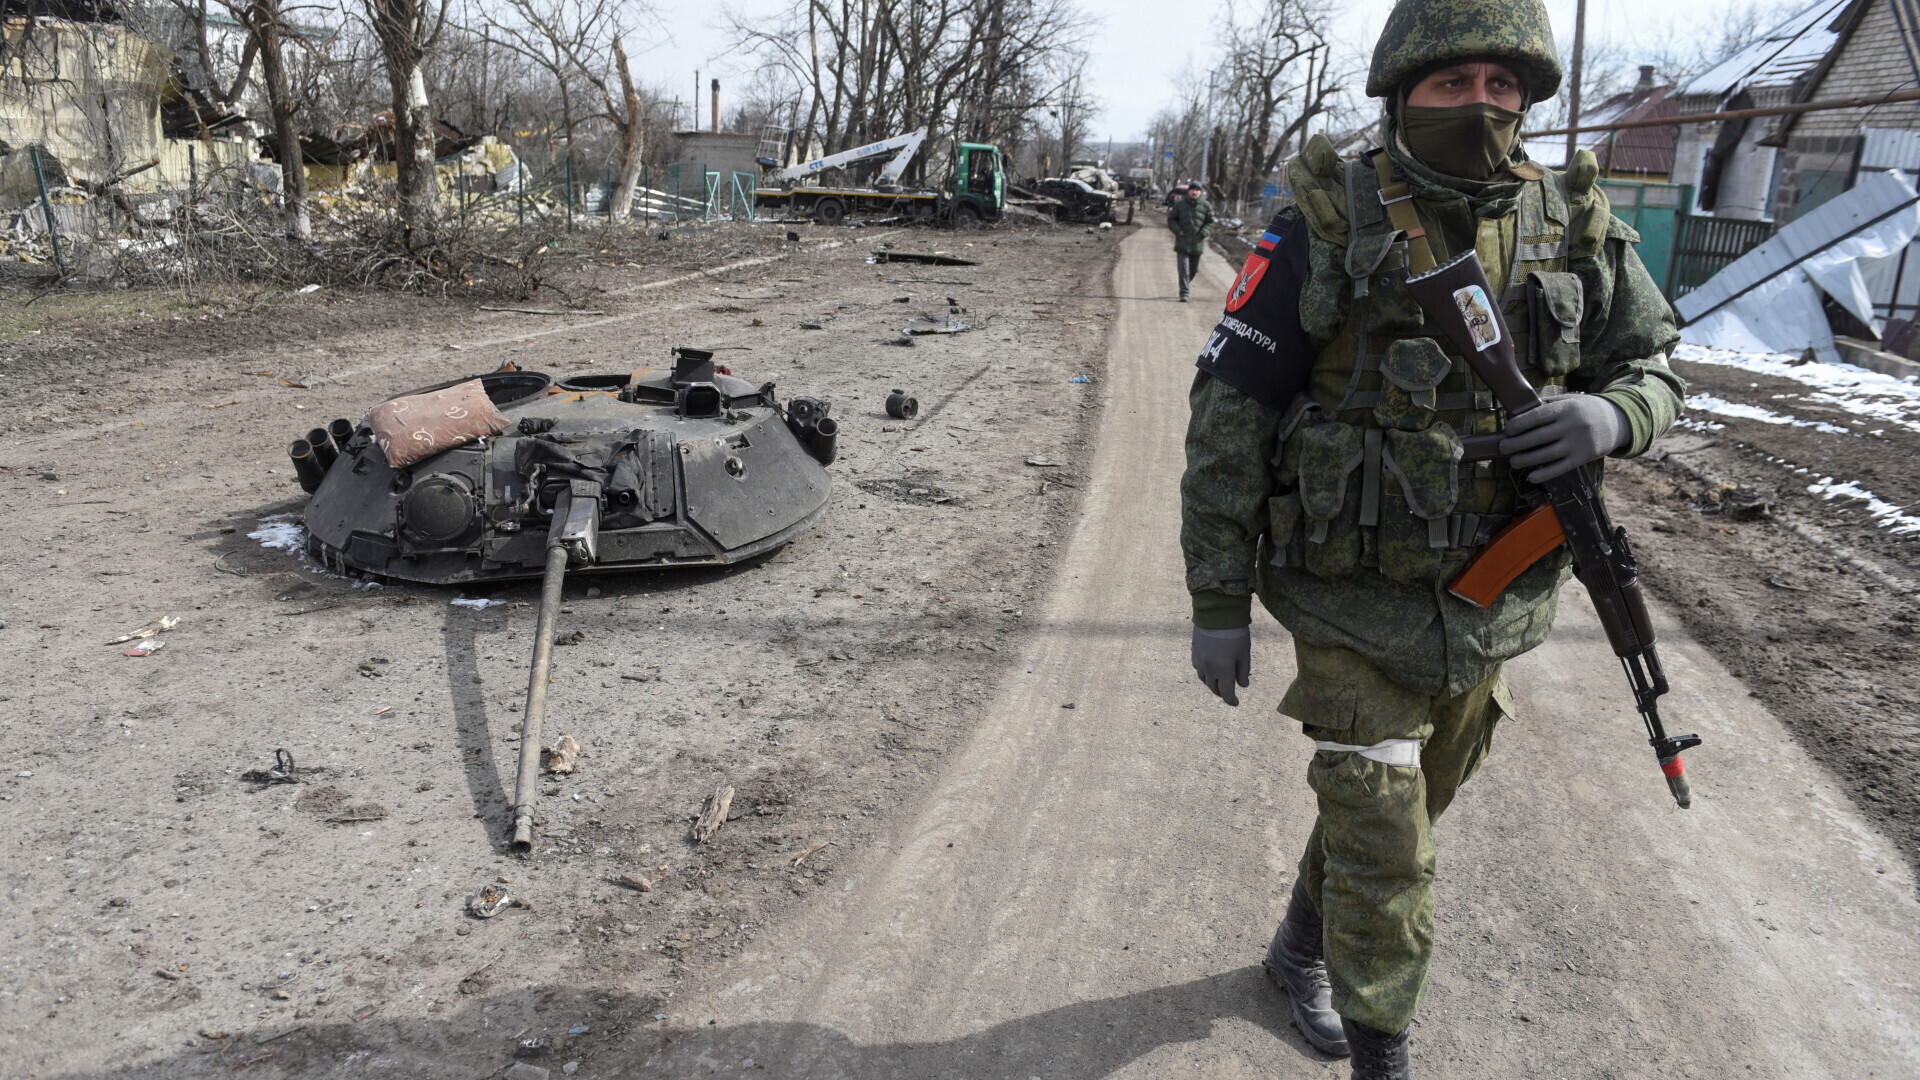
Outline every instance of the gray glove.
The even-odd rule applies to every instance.
[[[1509,419],[1498,452],[1509,457],[1513,470],[1533,470],[1525,475],[1531,482],[1542,483],[1607,455],[1625,445],[1632,432],[1625,413],[1611,401],[1595,395],[1579,393],[1554,398],[1529,411]]]
[[[1191,660],[1200,680],[1229,706],[1238,706],[1233,686],[1248,687],[1251,663],[1250,648],[1250,626],[1219,631],[1194,627],[1192,633]]]

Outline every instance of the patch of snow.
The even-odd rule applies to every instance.
[[[1809,389],[1802,397],[1809,403],[1835,408],[1861,418],[1920,432],[1920,383],[1846,364],[1799,363],[1796,358],[1779,354],[1741,353],[1683,344],[1676,348],[1672,358],[1689,362],[1727,367],[1797,382]]]
[[[1905,513],[1903,508],[1887,503],[1853,481],[1836,481],[1831,477],[1824,477],[1807,487],[1808,492],[1828,500],[1843,498],[1865,501],[1866,511],[1878,525],[1896,535],[1920,532],[1920,516]]]
[[[259,540],[263,547],[284,551],[299,552],[304,549],[306,534],[304,527],[293,514],[282,514],[260,519],[258,530],[248,534],[249,538]]]
[[[1686,404],[1689,409],[1730,417],[1753,420],[1767,424],[1806,427],[1829,434],[1852,435],[1848,429],[1822,422],[1800,420],[1794,417],[1755,406],[1731,402],[1709,395],[1695,395],[1688,398]]]

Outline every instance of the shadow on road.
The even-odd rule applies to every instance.
[[[1264,1029],[1296,1054],[1317,1063],[1328,1059],[1311,1049],[1289,1024],[1285,1002],[1256,965],[1185,983],[1067,1006],[1001,1022],[971,1034],[945,1040],[858,1044],[833,1027],[788,1021],[661,1032],[662,1045],[623,1068],[639,1075],[689,1077],[740,1069],[748,1058],[771,1075],[821,1080],[899,1078],[982,1080],[1044,1076],[1052,1080],[1098,1080],[1171,1045],[1210,1039],[1219,1020],[1240,1019]]]
[[[1255,965],[1189,982],[1059,1007],[948,1039],[860,1044],[833,1026],[795,1021],[708,1026],[699,1015],[676,1014],[665,1024],[646,1022],[656,1010],[685,1007],[642,994],[577,986],[562,991],[562,1002],[534,988],[464,999],[458,1012],[434,1018],[265,1024],[257,1033],[214,1041],[117,1069],[113,1075],[132,1078],[230,1075],[238,1065],[260,1076],[327,1075],[370,1058],[393,1075],[489,1077],[501,1075],[516,1059],[551,1070],[557,1079],[562,1063],[579,1061],[579,1076],[690,1078],[741,1074],[809,1080],[996,1080],[1044,1076],[1051,1080],[1100,1080],[1167,1047],[1210,1039],[1221,1020],[1243,1020],[1263,1030],[1283,1046],[1275,1056],[1301,1059],[1301,1075],[1320,1075],[1327,1059],[1310,1048],[1289,1024],[1285,1001]],[[567,1034],[577,1019],[586,1032]]]

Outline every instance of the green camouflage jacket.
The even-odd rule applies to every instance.
[[[1203,197],[1191,201],[1183,196],[1175,201],[1167,216],[1169,230],[1173,232],[1176,251],[1186,254],[1198,254],[1204,251],[1207,239],[1214,223],[1214,215],[1210,203]]]
[[[1280,213],[1229,293],[1228,309],[1202,356],[1191,394],[1181,537],[1196,625],[1215,629],[1248,624],[1254,594],[1289,631],[1311,644],[1354,648],[1399,682],[1424,693],[1459,692],[1485,679],[1499,663],[1540,644],[1552,624],[1557,589],[1567,576],[1564,550],[1526,572],[1486,611],[1451,596],[1444,586],[1472,554],[1472,538],[1436,539],[1430,553],[1423,531],[1409,545],[1425,563],[1380,565],[1396,548],[1386,528],[1395,516],[1378,510],[1381,528],[1354,529],[1352,505],[1332,526],[1353,533],[1349,562],[1330,568],[1323,553],[1335,545],[1304,543],[1301,504],[1313,502],[1300,480],[1302,406],[1322,431],[1350,434],[1332,453],[1343,460],[1374,420],[1374,408],[1353,410],[1354,339],[1394,321],[1394,281],[1377,275],[1365,307],[1356,298],[1348,249],[1391,232],[1377,217],[1377,187],[1366,168],[1350,199],[1331,146],[1318,139],[1288,167],[1301,206]],[[1530,205],[1560,216],[1551,227],[1567,244],[1523,243],[1540,224],[1515,223],[1523,181],[1487,184],[1469,196],[1413,162],[1395,155],[1438,258],[1476,246],[1496,283],[1520,260],[1560,255],[1536,281],[1571,283],[1572,302],[1538,307],[1564,314],[1566,347],[1556,326],[1541,334],[1536,363],[1549,370],[1556,355],[1567,365],[1552,377],[1529,369],[1535,382],[1601,394],[1623,409],[1633,432],[1618,456],[1637,456],[1674,422],[1683,406],[1684,387],[1664,361],[1678,340],[1672,310],[1633,251],[1638,234],[1614,217],[1593,181],[1591,155],[1576,159],[1576,182],[1546,177]],[[1457,473],[1448,468],[1463,510],[1513,510],[1513,482],[1500,474]],[[1476,400],[1464,391],[1438,395],[1438,416],[1460,434],[1498,429],[1498,414],[1445,399]],[[1506,307],[1518,343],[1535,299]],[[1418,335],[1418,312],[1400,314],[1403,338]],[[1349,231],[1348,212],[1369,216],[1371,227]],[[1375,375],[1373,399],[1397,394]],[[1389,449],[1416,435],[1388,429]],[[1387,246],[1366,256],[1391,270]]]

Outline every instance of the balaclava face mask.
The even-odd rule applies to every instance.
[[[1405,104],[1405,90],[1401,91],[1399,125],[1407,146],[1419,159],[1443,174],[1484,182],[1498,173],[1507,163],[1519,140],[1519,126],[1524,114],[1487,102],[1441,107],[1418,107]]]

